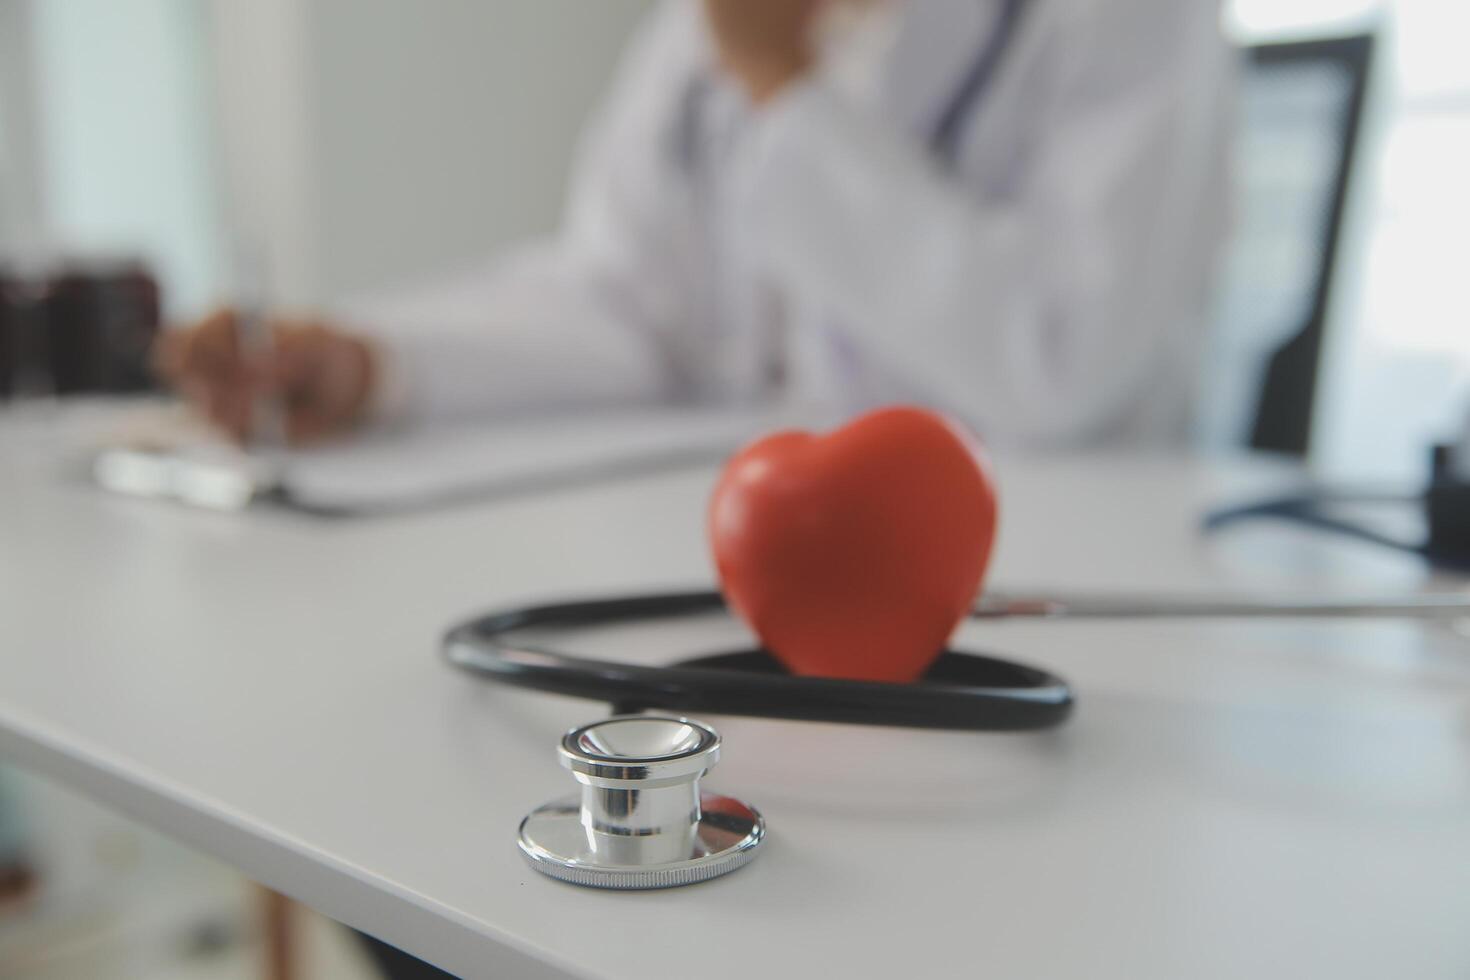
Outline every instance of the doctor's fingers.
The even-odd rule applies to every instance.
[[[233,312],[222,308],[191,327],[172,329],[159,336],[152,353],[153,366],[157,373],[202,415],[237,440],[247,436],[251,402],[256,385],[246,360],[242,357]]]
[[[152,354],[154,369],[169,383],[180,387],[189,378],[234,376],[244,370],[234,312],[228,309],[220,309],[191,326],[168,330],[159,336]]]
[[[348,429],[359,420],[369,400],[374,372],[372,354],[365,342],[324,324],[312,322],[278,323],[274,334],[275,342],[266,374],[266,383],[281,396],[286,409],[286,435],[292,443],[310,443]]]

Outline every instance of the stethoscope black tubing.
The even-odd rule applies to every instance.
[[[989,34],[946,105],[936,119],[929,137],[930,148],[946,163],[953,164],[958,156],[967,125],[989,88],[1019,26],[1026,0],[1001,0],[1001,5]]]
[[[1059,725],[1072,711],[1073,695],[1065,681],[1042,670],[1003,659],[953,651],[943,652],[919,682],[898,684],[788,675],[766,651],[751,649],[698,657],[667,666],[648,666],[574,656],[512,641],[507,634],[529,628],[583,628],[720,611],[726,606],[719,592],[702,591],[618,597],[519,607],[485,615],[452,629],[443,640],[443,653],[452,665],[506,685],[609,702],[619,711],[657,709],[757,717],[946,730],[1013,731],[1042,729]]]

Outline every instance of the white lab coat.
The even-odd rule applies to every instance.
[[[953,411],[995,444],[1155,443],[1185,434],[1207,284],[1223,226],[1232,57],[1219,32],[1213,0],[1027,0],[991,82],[971,106],[952,164],[938,159],[924,137],[996,26],[1000,0],[904,0],[875,6],[828,36],[820,69],[763,107],[750,107],[736,84],[718,73],[700,8],[693,0],[673,0],[659,7],[635,37],[582,146],[560,234],[448,283],[352,308],[347,318],[377,336],[387,353],[386,413],[433,417],[667,402],[742,405],[785,400],[849,410],[901,399]]]

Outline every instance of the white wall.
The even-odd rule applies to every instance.
[[[38,238],[40,233],[39,192],[36,143],[33,33],[29,0],[0,0],[0,256],[16,256]]]
[[[222,136],[230,168],[228,213],[235,234],[246,240],[270,242],[272,291],[283,302],[311,304],[443,271],[555,226],[576,135],[606,82],[622,44],[649,0],[259,0],[249,4],[215,0],[213,37],[220,77]]]
[[[357,290],[388,280],[434,271],[555,225],[575,140],[646,0],[417,0],[317,0],[311,5],[315,82],[318,95],[323,243],[322,288],[329,293]]]
[[[0,258],[19,253],[142,256],[161,274],[172,313],[186,317],[232,294],[242,258],[263,264],[269,299],[284,305],[306,305],[451,267],[554,225],[576,136],[646,0],[0,0]]]
[[[216,200],[201,61],[199,7],[188,0],[34,0],[29,4],[35,116],[34,205],[40,226],[26,246],[70,254],[142,257],[156,269],[165,283],[165,298],[173,309],[195,310],[217,290],[218,249]]]
[[[207,52],[212,128],[218,179],[223,293],[239,293],[243,262],[250,264],[251,289],[268,290],[272,301],[292,305],[309,302],[319,294],[320,242],[320,210],[315,187],[321,178],[314,138],[316,110],[314,93],[309,86],[309,40],[304,5],[296,0],[253,0],[249,3],[215,0],[207,6]],[[250,295],[251,303],[265,298]]]

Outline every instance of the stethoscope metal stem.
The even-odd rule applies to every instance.
[[[1028,596],[987,593],[976,602],[970,614],[974,619],[1051,619],[1346,618],[1385,618],[1447,620],[1470,618],[1470,596],[1449,593],[1414,595],[1391,598],[1374,597],[1331,599],[1207,598],[1161,595],[1114,596],[1106,595],[1076,595]]]

